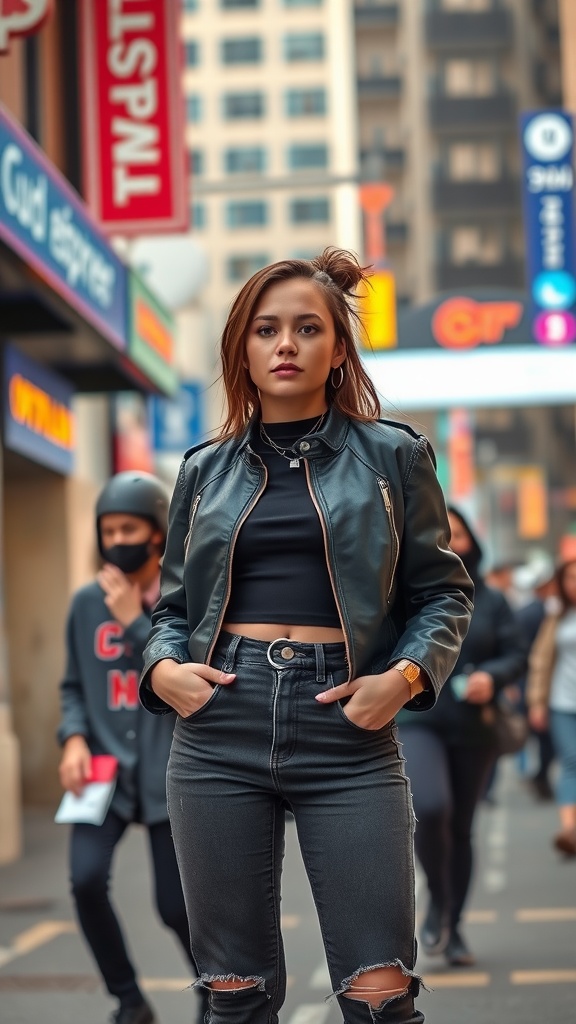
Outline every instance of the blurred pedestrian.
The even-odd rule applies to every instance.
[[[280,925],[280,888],[285,802],[291,807],[321,924],[333,988],[348,1024],[418,1024],[424,1018],[413,1006],[420,982],[415,973],[412,807],[393,720],[400,707],[430,708],[455,659],[470,616],[472,587],[459,559],[448,549],[446,511],[426,439],[400,424],[379,420],[379,399],[357,353],[353,315],[355,290],[367,277],[350,253],[328,249],[314,261],[287,260],[262,269],[247,282],[233,304],[222,338],[222,365],[229,414],[218,440],[186,453],[173,496],[160,599],[146,652],[141,697],[153,712],[179,711],[168,772],[169,806],[201,981],[209,990],[211,1024],[276,1024],[286,982]]]
[[[529,649],[531,649],[547,613],[554,613],[560,610],[557,606],[557,584],[553,559],[542,557],[520,568],[515,575],[516,583],[520,592],[531,594],[531,598],[516,609],[516,617],[523,632]],[[553,793],[550,775],[555,755],[550,731],[548,727],[537,730],[531,729],[535,747],[536,759],[535,769],[527,780],[535,797],[540,800],[549,800],[553,798]],[[527,713],[526,695],[527,674],[524,674],[518,684],[520,693],[519,708]]]
[[[150,613],[159,596],[160,559],[165,546],[169,498],[165,486],[152,475],[128,471],[110,478],[96,504],[97,544],[104,563],[95,580],[74,594],[67,623],[67,667],[61,686],[62,713],[58,736],[63,748],[59,775],[64,789],[80,795],[90,775],[92,755],[107,754],[118,758],[120,772],[110,808],[102,825],[79,823],[72,826],[70,850],[71,888],[80,925],[109,993],[119,1001],[112,1018],[115,1024],[151,1024],[156,1017],[141,991],[108,890],[113,853],[129,824],[138,821],[147,827],[154,872],[156,903],[162,921],[174,931],[192,968],[187,917],[167,812],[165,777],[175,717],[151,718],[138,703],[138,683],[144,647],[150,630]]]
[[[557,574],[558,594],[561,606],[559,612],[547,615],[542,624],[531,652],[528,678],[527,697],[532,727],[536,729],[545,729],[550,725],[553,744],[560,768],[556,797],[560,816],[560,831],[554,838],[554,846],[569,857],[576,856],[576,560],[569,560],[560,565]]]
[[[469,631],[464,641],[455,667],[434,708],[425,717],[403,711],[399,717],[399,731],[412,788],[416,820],[415,847],[428,885],[428,905],[420,933],[421,945],[429,955],[444,953],[452,966],[470,966],[476,961],[461,931],[461,920],[472,877],[473,863],[472,828],[475,810],[496,756],[495,734],[492,722],[497,692],[517,679],[525,667],[525,648],[511,608],[502,592],[487,586],[480,575],[481,547],[466,519],[455,508],[448,508],[451,533],[450,545],[462,560],[475,585],[474,610]]]

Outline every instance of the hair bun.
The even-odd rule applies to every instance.
[[[353,253],[331,246],[324,249],[321,255],[311,261],[317,272],[326,274],[344,293],[353,294],[360,282],[368,278],[367,268],[363,268]]]

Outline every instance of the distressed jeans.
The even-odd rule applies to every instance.
[[[415,974],[413,829],[412,800],[393,723],[373,732],[360,728],[346,718],[344,702],[322,705],[313,698],[322,689],[347,680],[344,644],[300,643],[281,639],[270,644],[224,633],[220,636],[211,665],[237,676],[232,685],[216,686],[208,701],[191,716],[177,721],[168,768],[169,811],[190,924],[192,947],[202,986],[217,980],[250,980],[254,985],[233,990],[210,989],[209,1024],[276,1024],[285,995],[286,973],[280,922],[280,890],[286,806],[294,813],[300,846],[319,918],[333,990],[347,1024],[419,1024],[425,1018],[413,1007],[420,983]],[[406,977],[406,991],[376,1007],[343,995],[360,973],[382,966],[399,966]]]

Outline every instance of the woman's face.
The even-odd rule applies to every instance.
[[[450,547],[457,555],[462,556],[468,554],[472,548],[472,542],[470,536],[458,517],[449,512],[448,517],[451,532]]]
[[[562,585],[566,598],[571,605],[576,605],[576,563],[570,563],[564,570],[562,574]]]
[[[344,344],[336,337],[333,319],[320,287],[306,278],[296,278],[273,284],[266,289],[257,305],[248,331],[246,345],[246,360],[251,379],[259,391],[263,418],[266,421],[303,418],[319,415],[326,410],[325,386],[332,369],[341,365],[345,358]]]

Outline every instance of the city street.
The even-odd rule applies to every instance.
[[[573,1019],[576,991],[576,861],[564,862],[551,850],[550,839],[557,825],[554,805],[535,803],[517,777],[512,763],[505,763],[499,781],[495,806],[483,806],[477,824],[479,856],[475,890],[465,931],[479,960],[474,968],[463,970],[446,969],[442,960],[421,959],[418,966],[431,990],[419,999],[430,1024],[483,1024],[497,1020],[508,1024]],[[67,889],[65,861],[66,828],[53,825],[48,812],[27,813],[25,857],[0,871],[0,995],[2,1024],[59,1024],[80,1021],[84,1024],[103,1024],[113,1005],[102,992],[75,926]],[[115,890],[133,952],[161,1024],[189,1024],[196,1014],[192,995],[184,991],[188,983],[184,963],[169,934],[163,931],[150,911],[150,888],[145,837],[134,827],[119,851]],[[283,918],[290,982],[282,1019],[285,1024],[337,1024],[341,1017],[336,1003],[325,1001],[329,985],[311,898],[297,848],[294,825],[288,823]]]

